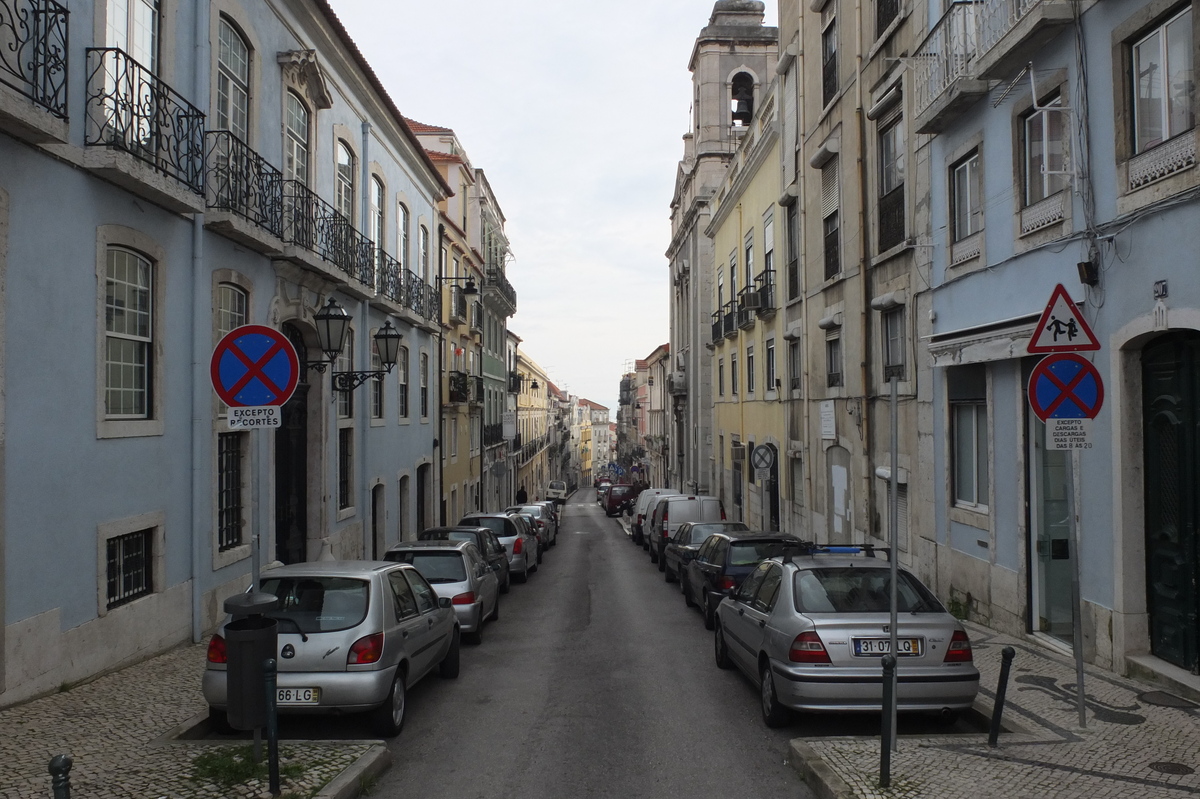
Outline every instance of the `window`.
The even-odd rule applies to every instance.
[[[121,49],[153,73],[158,73],[159,0],[109,0],[107,19],[107,46]]]
[[[422,225],[419,230],[419,247],[417,271],[428,283],[429,269],[429,258],[430,238],[428,228]]]
[[[110,538],[106,542],[106,585],[107,609],[112,609],[153,592],[152,570],[154,529],[146,529]]]
[[[748,346],[746,352],[746,387],[747,393],[755,393],[755,354],[753,346]]]
[[[353,427],[343,427],[338,430],[338,510],[345,510],[353,507]]]
[[[409,354],[408,347],[399,347],[396,367],[398,378],[398,401],[400,418],[407,419],[409,415]]]
[[[836,16],[834,10],[836,3],[828,2],[821,13],[822,32],[821,36],[822,48],[822,105],[826,106],[832,101],[838,90],[837,49],[837,35]]]
[[[105,366],[105,412],[108,419],[150,419],[153,352],[152,263],[133,251],[110,246],[107,251],[105,294],[106,345]]]
[[[731,83],[731,124],[736,127],[748,126],[753,118],[754,80],[750,73],[740,72],[733,76]]]
[[[739,378],[737,353],[732,353],[730,357],[730,378],[731,394],[735,396],[738,394],[738,386]]]
[[[904,305],[896,307],[882,312],[882,323],[884,376],[886,380],[894,376],[899,380],[903,380],[905,376],[905,333],[904,324],[905,320]]]
[[[243,141],[248,141],[249,49],[244,40],[227,20],[223,18],[219,21],[218,42],[217,99],[216,127],[220,130],[228,130]]]
[[[420,417],[428,417],[429,413],[429,357],[427,353],[421,353],[419,359],[419,369]]]
[[[340,372],[349,372],[354,370],[354,329],[348,329],[342,351],[338,356],[334,370]],[[348,419],[353,417],[353,392],[336,391],[337,414],[339,419]]]
[[[764,214],[763,223],[763,274],[767,276],[767,279],[773,282],[774,260],[774,245],[773,210],[769,210]]]
[[[725,378],[724,359],[719,357],[718,362],[717,380],[718,386],[718,396],[724,396],[725,392]]]
[[[827,387],[839,387],[843,385],[842,364],[842,350],[840,338],[840,332],[827,335],[826,344],[826,361]]]
[[[800,341],[791,341],[789,344],[789,376],[790,380],[789,384],[792,391],[800,391],[802,387],[802,350]]]
[[[376,176],[371,177],[371,191],[369,197],[370,203],[369,236],[377,251],[383,251],[383,236],[385,224],[385,207],[384,202],[386,194],[382,180]]]
[[[800,246],[798,220],[798,203],[793,202],[786,210],[786,229],[788,252],[787,279],[788,291],[788,300],[798,299],[800,293],[799,270],[799,261]]]
[[[952,168],[951,173],[952,233],[953,241],[959,241],[982,230],[983,222],[981,203],[981,183],[979,154],[977,149]]]
[[[336,165],[335,206],[338,212],[352,223],[354,219],[355,171],[355,158],[347,143],[339,140],[336,147]]]
[[[242,545],[244,524],[243,507],[243,470],[245,443],[248,433],[240,432],[228,432],[218,434],[218,499],[217,503],[218,549],[223,552]]]
[[[1134,152],[1140,153],[1194,127],[1194,107],[1192,10],[1189,3],[1188,8],[1165,22],[1132,46],[1134,122]]]
[[[754,275],[753,236],[753,229],[746,236],[744,241],[745,287],[750,288],[753,284]]]
[[[217,303],[216,336],[218,341],[231,331],[248,323],[248,296],[246,291],[238,286],[227,283],[220,283],[217,288]],[[218,399],[218,416],[224,416],[228,410],[224,402]]]
[[[384,380],[381,373],[370,381],[370,414],[372,419],[378,420],[383,418],[384,396]],[[372,337],[371,354],[371,371],[383,372],[382,361],[377,342]]]
[[[296,93],[289,90],[287,94],[284,146],[284,179],[294,180],[304,185],[308,185],[308,166],[310,131],[310,121],[308,109]]]
[[[1023,159],[1022,168],[1026,206],[1030,206],[1057,193],[1066,186],[1066,166],[1064,112],[1060,110],[1039,110],[1031,113],[1023,119]],[[1057,95],[1041,103],[1043,108],[1061,107],[1061,95]]]
[[[876,31],[875,35],[877,39],[882,36],[898,15],[900,6],[900,0],[876,0]]]
[[[397,257],[401,267],[405,269],[409,268],[409,212],[407,208],[403,203],[398,206],[398,240]]]
[[[822,199],[821,208],[823,225],[824,275],[827,280],[836,277],[840,272],[839,207],[838,158],[834,156],[821,168],[821,185]]]
[[[947,374],[952,446],[953,499],[956,505],[986,511],[988,502],[989,479],[986,371],[983,364],[948,368]]]
[[[765,390],[769,392],[776,390],[777,384],[775,354],[775,339],[768,339],[765,344],[765,377],[766,381]]]
[[[896,117],[880,124],[879,135],[880,190],[879,211],[879,251],[883,252],[902,243],[905,237],[905,211],[904,192],[905,170],[905,140],[903,118]],[[897,113],[902,106],[898,103],[894,107]]]
[[[789,460],[790,465],[791,487],[791,500],[799,506],[804,506],[804,479],[802,457],[798,454],[794,454]]]

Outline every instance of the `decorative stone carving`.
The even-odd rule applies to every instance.
[[[1131,159],[1128,164],[1129,186],[1130,190],[1135,190],[1180,171],[1194,166],[1196,162],[1196,148],[1195,133],[1189,132],[1172,139]]]
[[[316,109],[328,109],[332,107],[332,97],[325,82],[317,60],[316,50],[293,50],[277,53],[277,62],[281,65],[286,79],[302,90]]]
[[[982,231],[973,234],[953,243],[951,247],[951,265],[955,265],[980,256],[982,252],[982,246],[983,236]]]
[[[1063,221],[1065,213],[1065,200],[1067,195],[1067,191],[1061,191],[1021,210],[1021,235],[1025,235],[1035,231]]]

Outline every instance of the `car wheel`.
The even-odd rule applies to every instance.
[[[402,668],[398,668],[390,692],[385,700],[373,713],[372,726],[377,734],[386,738],[392,738],[399,734],[403,725],[406,707],[406,697],[405,676]]]
[[[790,711],[779,703],[774,687],[773,675],[768,664],[764,663],[760,668],[760,682],[761,708],[764,722],[768,727],[775,728],[783,726],[790,720]]]
[[[525,569],[522,573],[515,575],[510,575],[519,583],[524,583],[528,581],[529,571],[527,565]]]
[[[538,564],[542,563],[543,559],[544,552],[544,548],[538,550],[537,561]]]
[[[208,717],[209,727],[212,732],[222,735],[232,735],[237,733],[229,724],[227,711],[221,709],[209,706],[208,711]]]
[[[695,603],[693,601],[689,591],[685,576],[681,572],[680,582],[681,586],[681,590],[683,594],[686,607],[690,608],[695,607]]]
[[[651,545],[646,548],[649,550],[650,563],[658,563],[659,560],[658,555],[658,551],[656,547]]]
[[[459,677],[460,667],[460,649],[461,637],[459,628],[455,627],[450,647],[439,666],[439,674],[442,678],[449,679],[453,679]]]
[[[499,591],[502,594],[506,594],[509,592],[511,584],[511,572],[506,569],[505,572],[505,576],[503,584],[500,586]]]
[[[676,577],[669,569],[665,568],[665,558],[666,557],[662,558],[663,563],[663,567],[661,570],[664,574],[664,578],[667,583],[677,582]]]
[[[726,643],[721,625],[717,624],[714,637],[714,654],[716,664],[719,669],[729,669],[732,664],[730,660]]]
[[[464,633],[462,638],[469,644],[474,645],[478,645],[482,643],[482,618],[476,630],[472,632]]]
[[[656,560],[658,564],[658,570],[661,572],[665,572],[665,553],[659,550]],[[669,582],[669,578],[666,580]]]
[[[705,591],[702,602],[702,609],[704,621],[704,625],[707,630],[713,630],[715,625],[714,609],[711,606],[711,600]]]

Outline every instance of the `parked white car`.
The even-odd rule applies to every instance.
[[[677,495],[681,492],[669,488],[651,487],[643,490],[639,495],[634,507],[633,516],[631,524],[631,533],[634,544],[643,545],[643,527],[644,521],[653,504],[662,495]]]

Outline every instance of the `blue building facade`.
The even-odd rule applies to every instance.
[[[439,490],[433,459],[440,382],[435,370],[440,313],[434,236],[438,200],[452,193],[325,0],[71,0],[0,0],[0,50],[21,56],[0,58],[0,328],[3,334],[0,553],[0,706],[56,689],[199,636],[220,620],[223,599],[247,585],[254,537],[258,534],[261,563],[378,555],[386,545],[433,523]],[[242,324],[262,324],[284,332],[298,348],[302,379],[276,430],[232,431],[208,376],[211,352],[223,334]],[[333,391],[330,372],[379,370],[373,337],[388,321],[404,335],[396,368],[348,393]],[[332,299],[352,317],[349,344],[323,373],[314,316]]]

